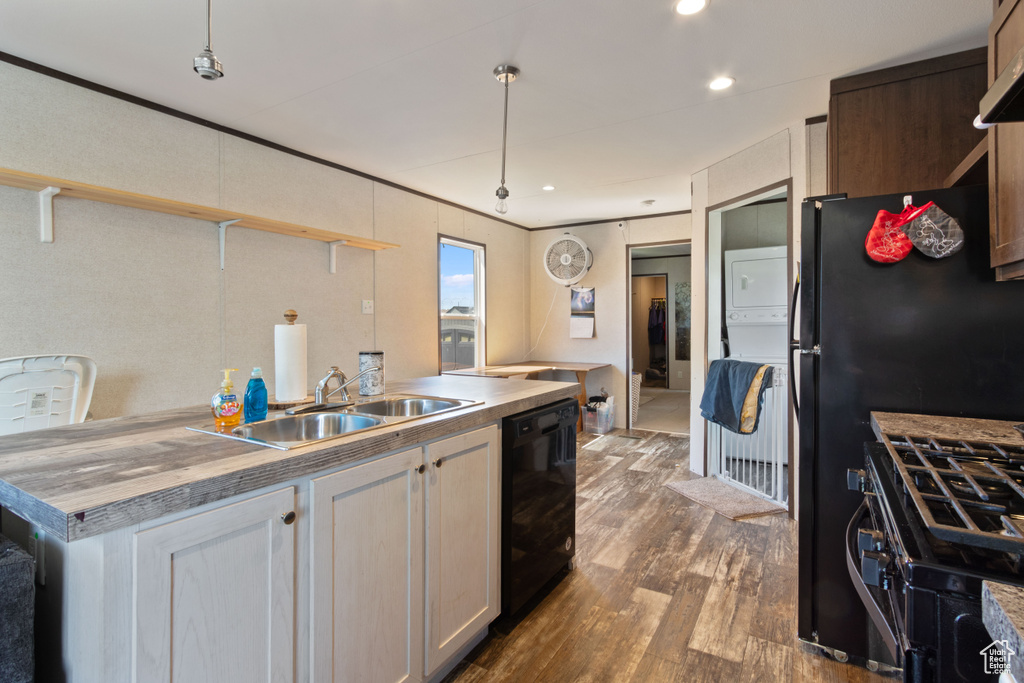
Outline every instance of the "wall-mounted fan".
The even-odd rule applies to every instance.
[[[593,265],[593,254],[582,240],[568,233],[566,233],[549,244],[544,255],[544,266],[547,273],[555,282],[568,287],[580,281]]]

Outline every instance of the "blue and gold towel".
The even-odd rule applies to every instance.
[[[756,430],[760,414],[764,391],[772,383],[773,369],[771,365],[726,359],[711,361],[700,406],[703,417],[736,433],[749,434]]]

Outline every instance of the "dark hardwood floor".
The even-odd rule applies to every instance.
[[[845,681],[869,682],[890,680],[801,650],[796,637],[797,559],[796,523],[781,514],[735,522],[705,509],[664,486],[669,480],[690,478],[688,437],[661,433],[618,430],[603,437],[580,434],[578,453],[577,545],[576,566],[520,623],[495,622],[488,637],[445,679],[445,683],[516,681],[575,682],[680,681],[694,682]]]

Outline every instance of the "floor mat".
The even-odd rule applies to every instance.
[[[786,512],[787,508],[776,503],[745,492],[729,484],[712,477],[703,477],[690,480],[668,482],[666,486],[697,503],[734,520]]]

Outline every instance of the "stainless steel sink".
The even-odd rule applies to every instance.
[[[379,400],[366,402],[351,406],[345,410],[361,414],[391,417],[417,417],[430,415],[474,404],[473,402],[454,399],[446,399],[430,397],[392,397]]]
[[[277,417],[258,422],[241,425],[230,430],[217,430],[211,422],[186,429],[262,445],[284,450],[312,444],[375,428],[396,424],[480,404],[483,402],[427,396],[393,395],[376,398],[361,398],[354,402],[305,406],[301,410],[316,411]]]
[[[284,449],[307,445],[383,425],[386,421],[381,417],[338,412],[323,412],[282,417],[238,426],[228,431],[218,431],[211,425],[204,425],[188,429]]]
[[[237,427],[231,431],[234,435],[249,439],[279,443],[307,443],[327,439],[376,426],[383,423],[382,419],[366,415],[357,415],[345,413],[330,412],[291,416],[248,424]]]

